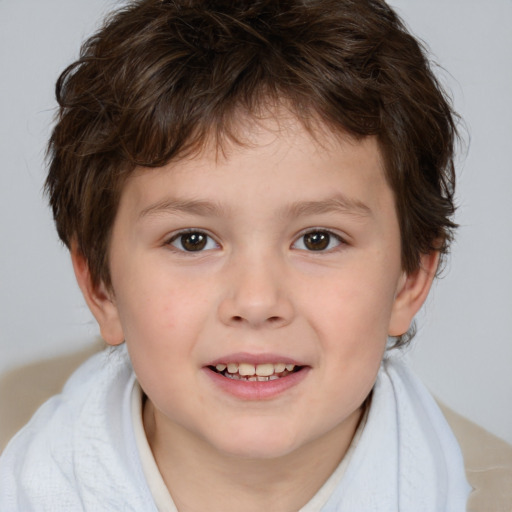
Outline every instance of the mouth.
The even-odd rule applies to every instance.
[[[238,363],[231,362],[227,363],[219,363],[215,365],[207,366],[210,370],[229,379],[233,380],[251,382],[265,382],[278,380],[298,372],[304,368],[303,366],[286,363],[269,363],[255,364],[242,362]]]

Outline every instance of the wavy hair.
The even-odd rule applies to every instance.
[[[284,104],[307,128],[315,118],[331,130],[355,137],[377,136],[384,159],[387,178],[394,194],[401,235],[402,268],[409,273],[418,269],[421,254],[433,251],[447,252],[454,228],[454,142],[456,138],[455,114],[448,98],[433,73],[425,49],[407,30],[398,15],[382,0],[138,0],[110,15],[100,30],[83,44],[78,60],[65,69],[55,86],[59,109],[48,149],[49,170],[46,187],[60,239],[69,246],[74,241],[88,263],[93,281],[111,285],[108,261],[109,240],[124,181],[137,166],[158,167],[199,150],[212,136],[220,147],[227,139],[236,141],[237,120],[241,111],[257,118],[263,105]]]

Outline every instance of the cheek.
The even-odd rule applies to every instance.
[[[123,310],[122,319],[126,329],[126,344],[135,373],[140,384],[157,408],[164,407],[167,402],[178,403],[183,395],[184,386],[189,383],[190,370],[194,363],[194,351],[199,335],[201,322],[192,312],[194,308],[193,301],[174,291],[170,291],[165,287],[154,287],[149,295],[139,288],[137,298],[131,301]]]
[[[205,300],[205,289],[200,280],[181,275],[170,267],[163,256],[159,254],[152,258],[134,258],[134,262],[123,272],[123,276],[130,276],[120,283],[122,301],[119,305],[123,324],[126,329],[127,339],[131,333],[139,338],[142,334],[170,332],[187,325],[192,328],[198,322],[193,320],[199,315]]]
[[[364,268],[356,269],[350,272],[342,272],[311,293],[308,301],[311,307],[316,310],[317,326],[320,330],[323,326],[331,331],[331,336],[336,332],[343,338],[351,338],[358,344],[375,341],[376,338],[386,338],[394,297],[394,288],[392,280],[387,279],[377,272],[371,272]]]
[[[353,400],[349,406],[358,405],[372,387],[386,347],[389,323],[394,295],[394,283],[374,265],[354,265],[350,272],[341,272],[330,280],[323,283],[323,291],[318,287],[310,289],[309,302],[310,312],[309,323],[314,330],[319,341],[319,359],[329,382],[328,388],[335,394],[341,394],[340,400]]]
[[[125,335],[125,339],[135,370],[141,381],[145,378],[153,379],[157,374],[165,375],[171,372],[176,375],[185,369],[187,362],[191,363],[191,355],[205,323],[204,298],[199,301],[193,287],[182,286],[180,282],[172,279],[162,279],[160,273],[157,279],[152,279],[152,274],[148,272],[139,279],[133,278],[121,288],[119,295],[122,299],[118,306],[121,321]]]

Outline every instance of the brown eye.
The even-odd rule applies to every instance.
[[[189,252],[197,252],[218,247],[217,245],[211,237],[204,233],[199,231],[192,231],[183,233],[177,235],[170,240],[170,245],[182,251]]]
[[[312,230],[300,236],[292,246],[293,249],[298,249],[303,251],[326,252],[335,249],[339,246],[344,244],[344,242],[340,236],[328,230],[319,229],[317,230]]]
[[[188,233],[184,235],[181,235],[180,240],[182,245],[185,250],[190,251],[199,251],[203,249],[206,245],[207,237],[200,233]]]
[[[324,250],[329,246],[331,238],[330,234],[326,232],[319,231],[315,232],[311,232],[303,236],[305,246],[308,250],[315,251],[320,251]]]

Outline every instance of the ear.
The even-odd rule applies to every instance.
[[[414,272],[410,274],[403,274],[399,283],[392,310],[388,334],[391,336],[401,336],[407,332],[414,317],[425,301],[429,292],[439,264],[439,252],[435,251],[421,256],[419,268]]]
[[[71,257],[76,279],[88,306],[97,321],[99,325],[102,338],[110,345],[120,345],[124,340],[124,335],[115,301],[113,292],[107,288],[103,282],[98,285],[94,285],[92,281],[89,266],[82,253],[78,248],[76,243],[72,243],[71,248]]]

